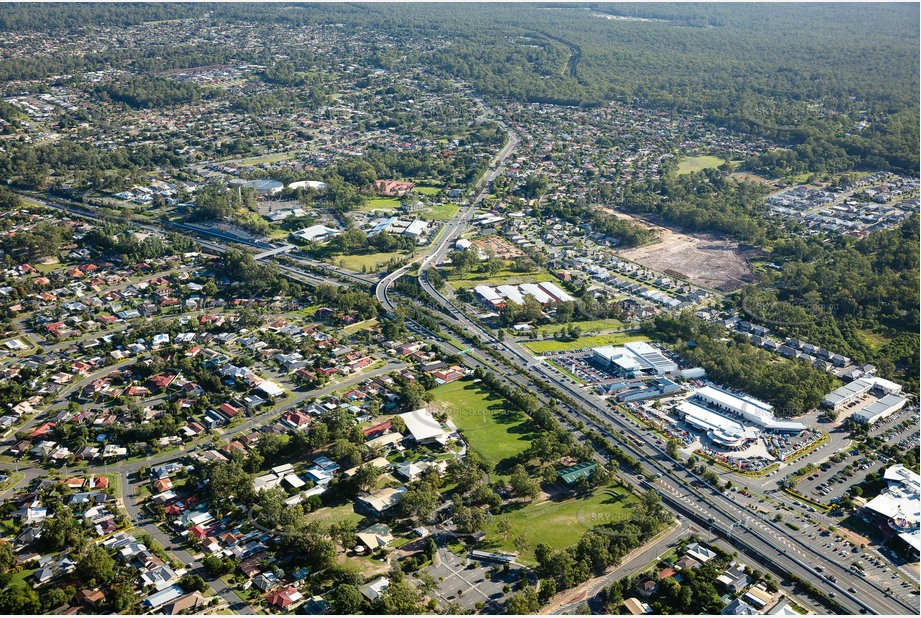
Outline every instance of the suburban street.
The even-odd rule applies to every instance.
[[[503,366],[474,350],[463,358],[469,367],[482,367],[501,376],[504,381],[533,392],[532,380],[506,367],[518,367],[537,377],[578,402],[577,406],[566,406],[568,413],[644,463],[644,467],[656,477],[653,481],[642,479],[639,486],[656,490],[669,508],[701,526],[711,529],[761,567],[784,577],[787,572],[811,574],[816,565],[822,565],[828,573],[837,573],[838,582],[816,577],[814,584],[822,592],[831,596],[849,612],[893,614],[917,611],[917,603],[889,591],[874,580],[859,577],[843,563],[824,552],[820,541],[789,532],[776,523],[746,510],[718,489],[705,484],[697,475],[674,463],[649,435],[639,432],[604,400],[582,387],[574,385],[513,341],[500,342],[492,333],[472,320],[450,299],[431,285],[425,271],[440,262],[463,232],[505,161],[514,151],[519,139],[510,130],[509,141],[495,159],[472,202],[453,219],[447,222],[440,239],[410,263],[376,282],[375,295],[385,310],[392,311],[395,306],[389,292],[394,281],[406,274],[415,262],[420,262],[419,281],[424,291],[449,313],[448,321],[459,330],[489,346],[503,358]],[[283,264],[283,272],[308,283],[333,282],[339,277],[365,285],[375,283],[375,279],[300,257],[292,257],[311,270]],[[296,399],[283,408],[261,414],[223,433],[228,438],[253,429],[275,418],[308,396],[316,397],[366,378],[391,372],[400,366],[389,362],[385,367],[312,392],[298,393]],[[124,478],[123,491],[132,491],[129,476],[139,468],[183,457],[187,454],[180,451],[151,458],[147,461],[118,467]],[[243,602],[218,581],[210,581],[232,608]],[[641,448],[616,438],[610,429],[625,431],[637,436],[646,444]],[[417,331],[449,353],[456,353],[456,348],[434,340],[432,333],[415,326]],[[828,449],[843,448],[847,440],[836,434]],[[199,240],[204,246],[219,251],[226,250],[222,244]],[[124,496],[127,509],[135,508],[129,495]],[[821,455],[814,454],[810,458],[819,459],[834,451],[827,450]],[[315,269],[325,269],[329,276],[318,275]],[[91,468],[89,472],[100,473],[108,468]],[[12,470],[13,465],[3,464],[0,468]],[[263,244],[254,247],[265,250],[271,247]],[[184,554],[185,562],[193,562],[192,557]],[[160,532],[167,545],[173,543]],[[221,238],[239,243],[238,238]],[[145,522],[146,529],[157,527]],[[766,480],[761,487],[772,484]]]

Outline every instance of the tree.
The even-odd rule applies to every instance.
[[[202,565],[208,573],[214,577],[218,577],[234,571],[234,565],[233,560],[228,558],[222,559],[215,555],[211,554],[202,559]]]
[[[384,592],[375,605],[375,608],[379,613],[387,615],[396,615],[419,614],[421,609],[420,605],[422,598],[418,591],[405,579],[398,582],[392,582]]]
[[[308,566],[314,572],[321,570],[335,564],[336,554],[336,545],[325,533],[311,527],[307,528],[295,531],[285,538],[286,545],[292,551],[299,561]]]
[[[673,438],[670,438],[667,443],[667,453],[672,459],[679,460],[679,455],[678,448],[679,450],[679,445],[678,441]]]
[[[200,575],[193,573],[188,573],[180,579],[178,583],[186,592],[190,592],[194,591],[203,592],[207,590],[208,586],[204,579]]]
[[[94,580],[97,585],[108,583],[115,576],[115,562],[105,549],[100,546],[92,546],[77,564],[76,569],[79,576],[84,580]]]
[[[399,506],[402,514],[407,517],[412,517],[424,521],[431,517],[440,502],[440,495],[430,484],[423,482],[417,482],[402,494],[402,498]]]
[[[0,573],[5,573],[17,565],[17,558],[15,553],[12,548],[12,544],[4,542],[5,543],[0,543]]]
[[[107,608],[117,613],[121,613],[135,606],[138,602],[138,598],[131,585],[125,583],[121,583],[113,586],[107,591],[105,601]]]
[[[340,615],[353,615],[359,613],[363,608],[365,604],[365,599],[356,586],[348,584],[342,584],[335,589],[330,596],[330,600],[335,614]]]
[[[506,613],[513,615],[523,615],[536,613],[540,608],[540,602],[536,591],[529,586],[524,588],[521,592],[515,594],[510,597],[506,605]]]
[[[74,518],[69,508],[61,506],[55,512],[55,516],[46,521],[43,527],[40,545],[52,551],[60,551],[72,546],[80,544],[84,539],[78,523]]]
[[[340,439],[334,444],[331,455],[334,460],[342,462],[344,466],[350,468],[359,465],[362,460],[361,450],[352,443],[345,439]]]
[[[375,484],[380,475],[379,469],[374,466],[367,464],[362,464],[357,470],[352,480],[356,487],[363,491],[369,491]]]
[[[51,611],[67,604],[74,597],[75,590],[71,585],[65,588],[53,587],[43,592],[41,599],[45,613],[51,613]]]
[[[42,607],[38,594],[29,586],[23,585],[9,586],[7,589],[0,593],[0,610],[7,615],[36,615],[41,613]]]
[[[528,474],[523,465],[519,464],[514,467],[510,476],[509,482],[512,488],[513,494],[517,497],[521,497],[528,498],[533,500],[540,492],[540,488],[537,482],[531,479]]]

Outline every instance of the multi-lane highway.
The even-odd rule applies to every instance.
[[[588,427],[594,429],[642,462],[656,477],[654,481],[642,481],[644,486],[658,491],[668,506],[731,539],[738,548],[767,568],[776,570],[776,566],[814,581],[815,586],[851,613],[865,612],[891,614],[917,611],[917,602],[887,591],[885,587],[854,572],[835,555],[830,555],[820,541],[794,532],[783,525],[741,507],[719,489],[707,484],[695,474],[674,462],[654,440],[652,435],[641,431],[605,401],[587,389],[576,385],[544,363],[536,359],[514,342],[498,342],[490,332],[467,317],[462,310],[432,286],[423,274],[419,276],[422,288],[450,313],[452,322],[462,326],[466,333],[490,344],[510,365],[525,368],[580,404],[571,408],[571,412]],[[625,440],[619,440],[609,430],[613,428],[640,438],[644,445],[640,448]],[[521,376],[495,365],[493,370],[506,375],[511,382],[520,383]],[[823,566],[825,576],[834,575],[838,582],[816,575],[815,566]],[[474,361],[492,364],[489,359],[474,357]],[[527,380],[519,386],[528,388]]]
[[[568,414],[642,462],[647,475],[638,481],[643,487],[659,492],[665,504],[677,513],[720,534],[754,562],[779,574],[794,573],[812,582],[816,588],[850,613],[917,614],[918,601],[894,594],[875,581],[861,577],[834,555],[830,555],[819,540],[800,534],[735,502],[720,489],[707,484],[694,473],[675,463],[655,441],[652,435],[641,431],[608,403],[585,388],[578,386],[512,341],[502,342],[489,330],[470,318],[465,310],[432,286],[428,279],[428,270],[442,260],[469,223],[490,186],[517,145],[518,137],[509,130],[509,141],[494,160],[471,203],[445,225],[444,231],[428,250],[410,263],[378,280],[315,261],[294,252],[279,265],[282,273],[309,284],[336,283],[338,279],[361,285],[375,285],[376,298],[388,312],[395,308],[390,287],[418,263],[420,285],[433,302],[445,309],[447,316],[438,315],[456,332],[489,347],[503,360],[499,361],[475,350],[463,357],[468,366],[482,368],[500,375],[505,382],[536,393],[544,403],[553,400],[553,396],[536,389],[533,378],[538,378],[575,403],[565,406]],[[225,251],[226,245],[201,239],[202,230],[170,224],[170,229],[195,236],[204,247],[216,251]],[[273,247],[265,243],[249,242],[208,230],[210,235],[222,241],[248,245],[262,252],[271,253]],[[409,323],[411,328],[448,352],[457,353],[455,348],[437,340],[433,333],[417,324]],[[639,437],[642,447],[620,438],[618,432]],[[93,216],[80,207],[62,207],[81,216]],[[825,575],[835,575],[836,581],[817,575],[816,566],[822,566]],[[163,231],[152,225],[141,225],[155,231]],[[254,419],[246,425],[254,426],[262,419]],[[233,607],[235,599],[225,597]],[[48,204],[61,209],[61,204]]]

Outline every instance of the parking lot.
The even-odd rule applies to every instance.
[[[903,408],[897,412],[875,423],[870,427],[869,436],[872,438],[878,438],[890,432],[907,421],[917,426],[918,422],[918,406],[911,406],[913,407]]]
[[[582,383],[593,385],[602,385],[624,381],[591,362],[592,354],[584,351],[577,352],[567,352],[549,353],[545,355],[549,361],[561,367],[578,378]]]
[[[482,563],[459,556],[443,548],[439,548],[438,553],[440,564],[430,566],[425,569],[436,581],[438,587],[430,592],[445,607],[451,603],[458,603],[465,611],[476,611],[476,603],[483,603],[482,613],[502,613],[508,596],[513,593],[522,575],[523,568],[512,564],[506,573],[502,565],[487,563]],[[503,588],[507,585],[512,589],[508,594],[504,593]]]
[[[917,408],[906,408],[875,424],[868,434],[872,437],[881,439],[891,446],[895,445],[902,449],[916,448],[918,444],[919,430],[919,419]]]
[[[853,485],[857,485],[864,480],[867,474],[874,471],[882,474],[886,465],[880,460],[871,460],[861,453],[854,455],[854,451],[850,451],[844,459],[838,463],[825,462],[820,469],[815,471],[799,482],[796,489],[804,495],[823,503],[828,504],[836,503]]]

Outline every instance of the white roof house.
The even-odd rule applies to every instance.
[[[276,383],[270,380],[265,380],[258,385],[256,389],[271,398],[279,397],[284,394],[284,389]]]
[[[256,492],[271,489],[276,487],[281,483],[281,478],[277,475],[273,473],[270,473],[254,478],[254,488]]]
[[[700,562],[705,563],[710,560],[717,557],[716,553],[708,548],[698,543],[693,543],[688,545],[686,553]]]
[[[387,577],[382,576],[364,585],[359,588],[360,592],[367,598],[372,601],[373,601],[379,598],[389,586],[390,581]]]
[[[142,606],[154,610],[159,608],[167,603],[176,599],[186,594],[185,590],[176,583],[170,587],[150,595],[142,601]]]

